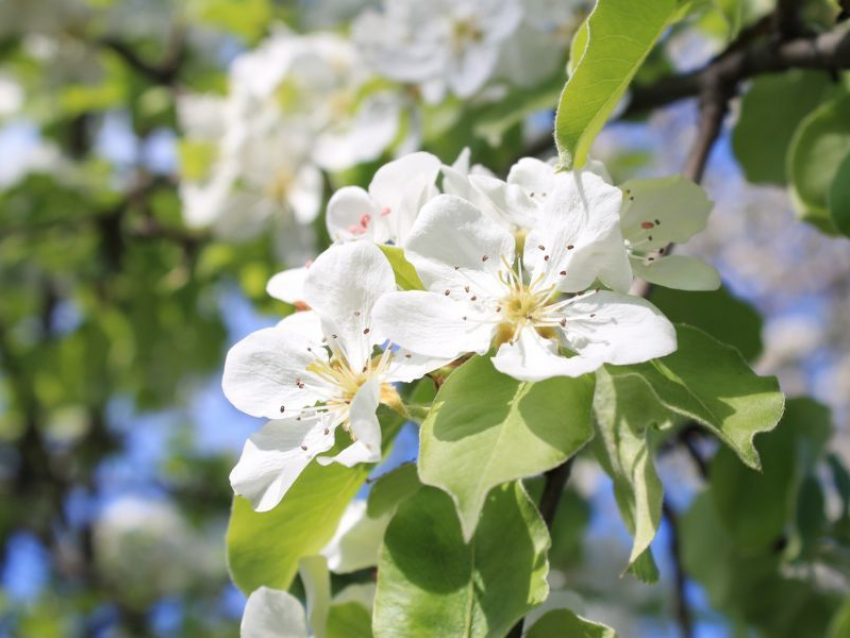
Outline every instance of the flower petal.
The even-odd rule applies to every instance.
[[[266,287],[266,291],[271,297],[290,304],[297,304],[304,301],[303,287],[306,279],[307,271],[306,267],[288,269],[274,275],[269,281]]]
[[[676,289],[694,291],[715,290],[720,287],[721,281],[718,273],[712,266],[695,257],[680,255],[671,255],[657,258],[653,262],[647,263],[635,256],[631,260],[632,266],[635,276],[654,284]]]
[[[331,238],[335,241],[362,238],[372,239],[373,227],[373,222],[380,214],[380,209],[364,189],[354,186],[347,186],[336,191],[329,201],[327,208],[326,224]]]
[[[369,186],[369,194],[382,210],[389,209],[391,214],[397,212],[411,184],[415,182],[421,189],[423,183],[434,183],[441,167],[441,161],[435,156],[426,152],[416,152],[402,157],[384,165],[376,172]]]
[[[542,277],[542,284],[555,284],[562,292],[574,292],[590,287],[597,278],[616,290],[627,290],[632,280],[632,273],[619,226],[619,211],[622,199],[622,191],[608,184],[596,174],[586,171],[559,174],[557,185],[541,209],[537,223],[526,239],[523,264],[532,271],[532,278]]]
[[[447,365],[457,357],[433,357],[409,352],[402,348],[398,348],[393,354],[388,366],[386,374],[386,381],[408,383],[420,379],[430,372]]]
[[[299,601],[293,596],[287,592],[268,588],[264,586],[251,593],[247,601],[240,627],[240,638],[308,638],[305,610]]]
[[[502,344],[493,359],[493,366],[501,372],[522,381],[538,381],[559,376],[576,377],[596,369],[604,363],[600,360],[579,356],[569,357],[561,356],[558,352],[558,343],[551,339],[545,339],[529,326],[521,331],[518,339],[514,343],[509,342]]]
[[[672,243],[685,243],[696,233],[704,230],[712,205],[705,192],[700,186],[680,175],[654,179],[631,180],[621,185],[627,194],[621,216],[621,227],[623,236],[634,244],[639,241],[641,252],[653,251]]]
[[[252,416],[271,418],[278,417],[287,410],[293,412],[314,404],[319,398],[315,391],[315,379],[305,370],[324,350],[319,343],[309,342],[304,336],[275,327],[260,330],[249,335],[231,348],[225,362],[222,385],[225,396],[238,409]]]
[[[276,327],[279,329],[285,330],[291,334],[301,336],[313,343],[319,344],[324,337],[324,333],[319,315],[315,311],[309,310],[307,311],[299,311],[287,316],[278,323]]]
[[[384,533],[391,517],[389,513],[379,518],[368,517],[366,513],[367,502],[362,499],[351,502],[344,513],[334,536],[321,553],[327,558],[327,567],[336,574],[348,573],[377,565],[379,551]]]
[[[321,171],[315,166],[311,164],[305,164],[297,173],[293,184],[288,194],[288,200],[295,214],[295,218],[299,224],[309,224],[316,219],[321,208],[323,184]]]
[[[376,305],[373,313],[375,326],[392,342],[413,353],[428,357],[450,361],[465,353],[474,352],[482,354],[488,351],[496,323],[490,316],[479,311],[473,304],[452,299],[440,294],[421,291],[389,292]]]
[[[304,289],[306,301],[321,317],[331,347],[341,349],[352,369],[358,370],[365,365],[371,355],[372,345],[380,343],[385,339],[371,329],[371,312],[376,301],[383,293],[396,290],[396,283],[392,268],[380,249],[368,242],[354,242],[330,247],[310,267]]]
[[[301,473],[315,456],[328,450],[334,445],[334,433],[327,413],[317,416],[269,421],[262,429],[251,436],[245,444],[239,461],[230,474],[230,482],[235,492],[249,500],[256,511],[262,512],[271,510],[277,505]]]
[[[499,271],[504,267],[503,263],[513,264],[515,249],[515,240],[511,234],[468,202],[454,195],[440,195],[432,200],[423,208],[406,244],[405,255],[414,266],[423,282],[430,290],[442,293],[449,289],[454,296],[498,298],[505,291],[499,280]]]
[[[607,291],[578,297],[563,309],[563,317],[567,320],[563,331],[567,345],[582,357],[620,365],[638,363],[669,354],[676,350],[677,345],[675,329],[668,319],[654,306],[641,298]]]

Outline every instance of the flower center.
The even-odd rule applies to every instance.
[[[503,320],[497,327],[494,343],[495,347],[507,342],[516,340],[524,327],[531,326],[544,338],[554,338],[557,334],[549,324],[548,311],[553,298],[556,294],[554,285],[539,287],[539,279],[526,285],[521,272],[515,271],[513,267],[505,263],[507,270],[500,272],[500,280],[507,289],[507,294],[497,303]]]
[[[483,39],[484,34],[473,19],[469,18],[463,18],[455,21],[452,26],[452,31],[451,40],[453,49],[458,52],[461,51],[470,44],[479,42]]]
[[[284,202],[294,182],[294,177],[291,171],[287,169],[279,169],[268,183],[266,187],[266,192],[268,197],[279,204]]]

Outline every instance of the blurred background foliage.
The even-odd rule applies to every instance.
[[[235,633],[244,600],[226,574],[223,535],[232,498],[227,476],[254,421],[238,414],[221,398],[218,381],[226,347],[251,330],[274,322],[293,308],[266,297],[266,281],[288,264],[270,232],[239,243],[183,223],[178,184],[205,163],[182,138],[175,105],[183,93],[226,93],[229,63],[283,23],[296,32],[347,29],[347,21],[370,2],[355,0],[190,0],[0,0],[0,546],[2,550],[0,635],[230,636]],[[806,180],[847,156],[845,78],[837,74],[799,71],[756,79],[734,112],[707,174],[706,187],[717,205],[708,232],[687,248],[717,265],[728,287],[708,294],[657,289],[650,298],[675,321],[691,323],[736,346],[762,373],[778,374],[786,393],[815,397],[793,401],[776,436],[759,441],[766,474],[758,477],[703,435],[684,427],[657,442],[661,478],[669,490],[668,520],[655,544],[662,580],[653,587],[620,575],[630,540],[618,518],[609,480],[580,458],[554,527],[553,584],[582,594],[593,613],[628,636],[676,635],[676,589],[684,590],[700,635],[744,635],[749,626],[768,636],[823,636],[840,630],[850,564],[850,476],[844,468],[850,398],[850,252],[846,242],[795,222],[791,204],[829,233],[839,232],[825,207],[830,182]],[[501,175],[522,155],[551,156],[551,114],[564,78],[560,69],[532,87],[508,87],[495,99],[447,100],[421,107],[421,146],[450,164],[466,146],[475,160]],[[694,99],[665,108],[627,112],[601,135],[593,150],[619,180],[679,171],[697,119]],[[649,57],[636,79],[639,86],[698,67],[774,11],[773,1],[699,0]],[[367,185],[381,159],[325,176],[324,199],[341,184]],[[828,29],[839,9],[836,2],[805,2],[806,29]],[[823,159],[816,132],[824,129],[840,138],[835,154]],[[398,443],[405,461],[415,454],[415,433]],[[329,242],[321,217],[314,226],[318,250]]]

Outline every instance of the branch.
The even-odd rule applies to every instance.
[[[694,634],[693,629],[693,622],[686,595],[686,577],[682,568],[681,561],[682,557],[678,525],[678,516],[665,499],[662,506],[664,515],[668,520],[670,531],[670,551],[675,570],[674,580],[675,592],[676,616],[683,638],[692,638]]]
[[[740,48],[736,44],[702,68],[682,75],[665,78],[654,84],[633,89],[631,102],[625,115],[640,113],[673,103],[680,100],[698,96],[709,79],[722,82],[736,88],[743,81],[759,75],[779,72],[791,69],[817,69],[831,71],[850,68],[850,33],[845,27],[841,26],[817,36],[796,38],[777,45],[776,41],[767,41],[751,48]]]
[[[173,32],[162,61],[157,65],[152,64],[142,58],[129,44],[115,37],[107,36],[99,39],[96,43],[100,46],[113,52],[123,59],[126,64],[138,73],[155,83],[167,86],[173,86],[177,81],[180,70],[186,55],[186,39],[185,34],[182,30],[178,29]]]

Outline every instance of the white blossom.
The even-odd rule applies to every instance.
[[[610,291],[584,290],[598,280],[619,282],[629,273],[618,225],[622,193],[591,172],[576,172],[561,180],[550,194],[525,242],[522,254],[517,256],[515,236],[463,198],[441,194],[424,207],[404,250],[428,290],[385,294],[375,309],[375,321],[392,341],[414,353],[425,356],[453,359],[467,353],[485,354],[492,346],[498,348],[493,361],[498,370],[522,380],[537,380],[557,376],[576,376],[596,369],[605,363],[626,364],[641,362],[670,353],[676,348],[675,332],[671,323],[646,300]],[[619,251],[609,249],[612,239],[619,242]],[[561,356],[561,348],[570,352],[574,356]]]
[[[253,416],[273,419],[247,441],[240,460],[230,476],[235,491],[249,499],[257,510],[264,511],[275,506],[314,457],[323,465],[336,462],[349,466],[381,460],[381,429],[375,412],[381,402],[403,411],[394,382],[409,382],[446,363],[389,348],[374,356],[373,350],[388,338],[372,324],[372,310],[379,297],[397,288],[392,269],[378,247],[363,241],[331,247],[310,266],[303,286],[304,300],[313,310],[288,317],[275,327],[253,333],[235,345],[227,355],[222,386],[226,397],[239,409]],[[351,436],[354,442],[334,457],[320,456],[334,446],[336,428],[341,425]]]
[[[435,103],[442,101],[448,91],[462,98],[468,98],[477,92],[495,72],[502,44],[518,27],[522,18],[522,8],[519,0],[436,0],[425,2],[414,0],[386,0],[382,11],[367,10],[352,25],[352,35],[367,60],[378,73],[396,81],[418,85],[426,102]]]

